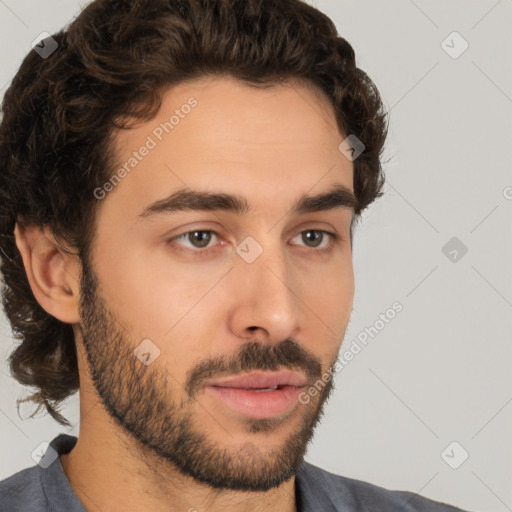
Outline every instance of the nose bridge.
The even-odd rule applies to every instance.
[[[258,327],[267,331],[270,337],[278,341],[292,335],[299,322],[300,304],[294,288],[294,273],[288,261],[281,242],[270,234],[260,243],[251,237],[247,237],[237,248],[239,259],[236,266],[236,279],[240,281],[241,286],[237,307],[244,324],[243,329]]]

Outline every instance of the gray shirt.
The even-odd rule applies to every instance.
[[[298,512],[418,512],[422,511],[445,512],[462,511],[458,508],[432,501],[413,493],[402,491],[392,491],[361,481],[335,475],[303,461],[296,476],[295,487]],[[87,512],[74,492],[66,476],[58,455],[70,452],[76,443],[77,437],[61,434],[50,443],[52,450],[48,449],[38,465],[21,471],[0,482],[0,512]]]

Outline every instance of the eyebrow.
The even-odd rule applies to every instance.
[[[224,211],[239,215],[247,214],[252,210],[245,196],[206,192],[188,189],[180,189],[169,196],[148,205],[137,217],[145,219],[162,214],[168,214],[190,210],[207,211]],[[291,210],[297,214],[302,214],[343,208],[355,211],[358,205],[358,201],[351,190],[340,184],[335,184],[326,192],[312,196],[304,195],[300,197]]]

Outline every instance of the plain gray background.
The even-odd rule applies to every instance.
[[[512,2],[508,0],[392,0],[310,0],[334,20],[341,34],[354,46],[359,65],[375,81],[390,112],[390,132],[385,156],[387,181],[385,196],[372,206],[356,231],[354,253],[356,288],[354,310],[341,352],[397,300],[403,308],[336,377],[336,389],[309,449],[307,460],[329,471],[395,489],[409,490],[474,511],[512,511],[512,378],[510,373],[512,308],[512,176],[511,172],[512,94]],[[86,2],[73,0],[0,0],[0,96],[4,92],[34,39],[42,32],[52,33],[68,23]],[[46,416],[23,420],[16,414],[15,399],[28,393],[8,375],[5,362],[0,373],[0,480],[34,463],[30,454],[40,443],[68,430]],[[0,355],[4,363],[14,345],[6,317],[0,317]],[[77,395],[68,400],[64,414],[74,422],[70,434],[79,434]],[[465,40],[469,46],[459,57],[453,58],[463,47]],[[455,246],[443,247],[455,236]],[[31,411],[22,409],[23,418]],[[469,456],[461,465],[465,451]]]

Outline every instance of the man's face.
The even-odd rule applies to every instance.
[[[197,80],[166,91],[157,118],[116,135],[116,154],[122,178],[101,202],[90,266],[84,261],[81,304],[82,336],[94,385],[110,415],[134,438],[138,449],[213,487],[246,490],[267,490],[289,479],[296,472],[332,387],[332,380],[320,381],[335,363],[352,308],[354,289],[350,229],[353,212],[335,194],[325,202],[305,202],[299,210],[296,203],[304,196],[319,196],[333,191],[335,186],[353,192],[353,166],[337,147],[344,138],[337,129],[334,114],[327,101],[303,86],[278,86],[265,90],[250,88],[230,78]],[[201,210],[190,196],[171,208],[162,201],[178,191],[223,194]],[[231,208],[226,196],[236,196],[246,202],[246,212]],[[320,380],[319,393],[299,402],[298,395]],[[253,376],[252,381],[233,382],[239,376]],[[277,378],[275,383],[257,379],[270,375]]]

